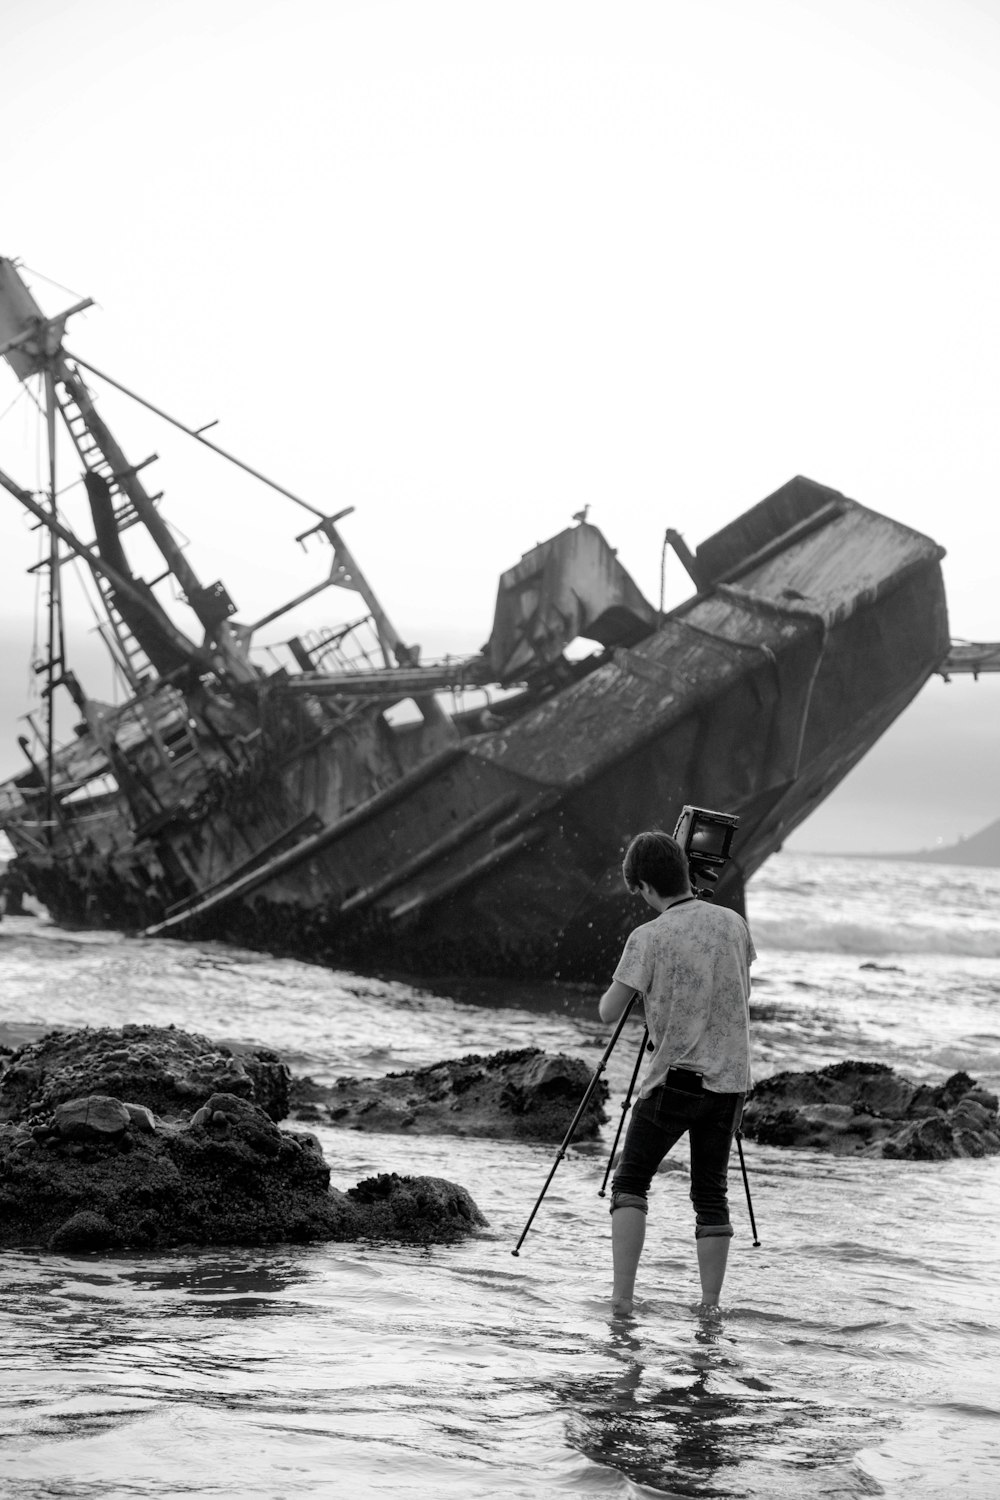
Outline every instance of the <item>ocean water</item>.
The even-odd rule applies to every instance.
[[[700,1314],[683,1147],[656,1181],[634,1321],[611,1322],[609,1218],[598,1192],[639,1036],[625,1032],[609,1063],[612,1120],[601,1143],[568,1149],[518,1258],[510,1255],[555,1157],[555,1147],[318,1131],[338,1187],[380,1170],[443,1175],[467,1185],[491,1223],[477,1238],[448,1249],[341,1245],[130,1256],[0,1254],[0,1495],[22,1497],[426,1497],[718,1496],[747,1497],[995,1497],[1000,1491],[1000,1158],[928,1164],[846,1159],[744,1144],[760,1247],[754,1247],[736,1158],[730,1191],[736,1232],[721,1312]],[[9,1038],[41,1025],[164,1023],[279,1049],[294,1070],[320,1078],[391,1071],[469,1052],[535,1045],[598,1061],[610,1034],[595,1018],[598,989],[545,985],[426,986],[338,972],[219,945],[66,933],[25,917],[0,924],[0,1019]],[[756,1074],[856,1057],[888,1062],[914,1077],[940,1080],[959,1067],[1000,1089],[1000,872],[780,854],[753,881],[749,913],[757,947],[753,1005]]]

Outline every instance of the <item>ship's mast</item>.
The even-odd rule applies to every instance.
[[[61,589],[60,540],[56,530],[49,530],[48,602],[46,681],[45,749],[46,759],[46,828],[50,843],[54,834],[55,799],[54,794],[55,720],[55,687],[65,665],[65,645]],[[55,383],[51,371],[46,369],[45,376],[46,416],[49,463],[49,512],[53,521],[57,520],[56,449],[56,402]]]
[[[131,464],[101,416],[78,370],[71,364],[62,340],[67,317],[91,304],[89,298],[54,318],[46,318],[12,262],[0,257],[0,350],[22,382],[41,374],[45,386],[51,490],[54,502],[55,418],[61,415],[87,473],[100,475],[116,503],[115,520],[127,525],[138,518],[152,539],[203,628],[219,669],[238,680],[252,681],[256,675],[227,619],[234,609],[221,583],[204,587],[140,479],[138,467]],[[204,652],[173,628],[173,651],[180,637],[185,643],[183,655],[205,670]],[[159,611],[160,618],[146,626],[154,632],[165,619]],[[53,503],[50,507],[53,522],[59,520]],[[58,599],[57,581],[49,597]],[[53,548],[57,558],[59,542],[54,535]],[[114,602],[104,598],[111,610]],[[129,580],[144,589],[138,580]]]

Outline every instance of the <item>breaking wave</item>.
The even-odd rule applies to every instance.
[[[795,919],[754,918],[752,910],[748,913],[756,947],[792,951],[846,953],[866,956],[920,954],[935,954],[988,959],[1000,957],[1000,927],[977,927],[898,923],[890,926],[847,919],[805,922]]]

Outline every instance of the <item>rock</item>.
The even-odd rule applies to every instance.
[[[110,1223],[103,1215],[92,1211],[84,1210],[71,1215],[52,1235],[49,1246],[51,1250],[72,1253],[101,1252],[116,1246],[116,1237]]]
[[[310,1079],[291,1080],[290,1109],[301,1119],[318,1120],[361,1131],[423,1135],[452,1134],[466,1136],[558,1142],[563,1139],[593,1075],[583,1061],[560,1054],[547,1054],[536,1048],[482,1055],[472,1054],[419,1069],[373,1078],[340,1078],[329,1088]],[[602,1078],[577,1128],[575,1139],[594,1139],[606,1118],[607,1084]]]
[[[91,1095],[86,1097],[61,1104],[55,1110],[52,1127],[55,1133],[64,1139],[72,1141],[117,1141],[131,1125],[130,1113],[119,1100],[100,1095]]]
[[[428,1243],[449,1242],[487,1223],[464,1188],[438,1179],[388,1176],[371,1179],[346,1193],[330,1187],[330,1167],[314,1134],[286,1131],[246,1093],[242,1074],[223,1065],[216,1074],[239,1085],[238,1090],[214,1088],[192,1113],[190,1094],[165,1088],[162,1060],[153,1057],[146,1066],[155,1098],[184,1109],[154,1117],[147,1103],[135,1101],[134,1077],[130,1076],[129,1104],[108,1093],[85,1092],[76,1098],[57,1098],[47,1110],[41,1101],[60,1095],[69,1078],[105,1077],[110,1055],[105,1033],[51,1033],[39,1043],[60,1061],[50,1076],[34,1058],[26,1069],[35,1079],[27,1091],[21,1083],[4,1099],[8,1115],[19,1092],[25,1102],[21,1117],[0,1121],[0,1248],[43,1246],[65,1253],[116,1250],[160,1250],[182,1245],[263,1244],[378,1238]],[[201,1056],[204,1040],[171,1030],[171,1056]],[[87,1043],[96,1038],[96,1056],[88,1062]],[[135,1072],[136,1056],[123,1071]]]
[[[430,1177],[404,1178],[392,1173],[365,1180],[348,1191],[347,1196],[365,1219],[365,1238],[390,1239],[404,1238],[409,1241],[432,1239],[436,1241],[459,1238],[487,1222],[466,1190],[443,1179]]]
[[[143,1105],[131,1102],[125,1102],[124,1107],[129,1114],[131,1127],[149,1133],[155,1132],[156,1126],[155,1118],[151,1110]]]
[[[744,1135],[763,1144],[824,1150],[839,1155],[852,1154],[914,1160],[941,1160],[959,1157],[977,1157],[1000,1153],[1000,1126],[997,1095],[980,1087],[964,1072],[956,1073],[940,1085],[916,1084],[884,1064],[851,1060],[810,1072],[783,1072],[760,1082],[747,1100],[742,1126]]]
[[[51,1031],[15,1050],[0,1078],[0,1120],[50,1112],[60,1102],[97,1094],[136,1101],[161,1118],[186,1117],[214,1092],[223,1091],[252,1101],[277,1121],[287,1117],[289,1071],[276,1054],[264,1048],[237,1054],[231,1048],[172,1027],[129,1025],[122,1027]]]
[[[966,1091],[962,1097],[967,1100],[973,1101],[982,1105],[990,1112],[996,1113],[1000,1104],[997,1094],[973,1084],[973,1087]]]

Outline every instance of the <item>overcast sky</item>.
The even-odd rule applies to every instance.
[[[1000,380],[1000,0],[283,0],[175,0],[167,7],[115,0],[6,0],[0,126],[3,178],[0,254],[21,259],[47,313],[89,294],[100,305],[71,321],[69,346],[190,425],[220,419],[212,436],[323,510],[357,507],[342,527],[403,635],[433,654],[477,649],[488,634],[498,573],[586,505],[649,600],[658,601],[663,528],[676,526],[693,545],[798,472],[934,536],[943,546],[953,636],[1000,640]],[[933,684],[790,843],[802,849],[903,849],[950,842],[999,816],[1000,678]],[[310,518],[94,382],[98,402],[133,462],[160,454],[148,472],[205,583],[221,576],[247,620],[320,579],[325,557],[294,542]],[[24,574],[39,546],[13,500],[0,499],[0,772],[17,768],[38,587]],[[0,379],[0,465],[28,488],[44,486],[36,413],[6,369]],[[345,596],[326,595],[314,621],[358,612]],[[689,591],[679,565],[667,573],[667,604]],[[70,618],[88,619],[82,599],[68,590]],[[92,671],[93,640],[76,660]]]

